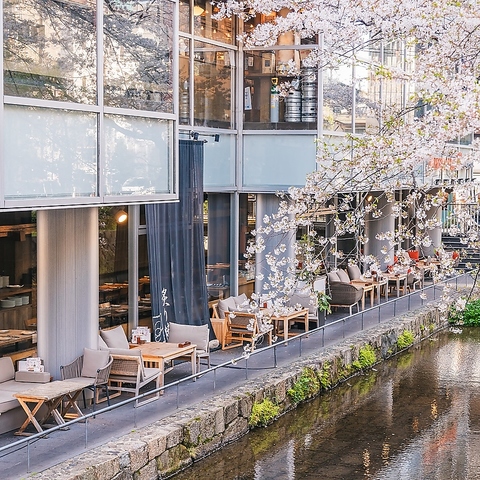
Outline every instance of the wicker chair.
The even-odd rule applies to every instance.
[[[95,408],[96,404],[100,402],[99,395],[101,389],[105,389],[108,405],[110,405],[110,399],[108,386],[109,377],[113,359],[110,354],[108,358],[108,363],[100,368],[96,369],[96,373],[95,377],[90,377],[90,375],[82,375],[84,364],[84,355],[78,357],[72,362],[69,364],[64,366],[60,366],[60,371],[61,379],[73,381],[77,378],[92,378],[92,385],[86,388],[93,390],[93,411]],[[82,392],[83,396],[84,405],[86,408],[86,403],[85,392]]]
[[[352,316],[352,309],[355,305],[357,308],[357,313],[359,310],[359,303],[363,296],[363,288],[344,282],[329,282],[330,294],[330,298],[331,296],[330,305],[333,307],[340,307],[349,308],[350,314]]]
[[[138,397],[135,402],[135,408],[155,400],[159,398],[160,393],[158,390],[163,384],[163,380],[162,371],[158,368],[145,368],[140,350],[136,349],[131,349],[127,355],[112,353],[113,360],[109,380],[109,390],[119,392],[111,396],[113,398],[121,394],[121,392],[129,392],[134,393],[137,398],[140,394],[140,389],[150,383],[155,381],[155,389],[154,396],[140,402]]]

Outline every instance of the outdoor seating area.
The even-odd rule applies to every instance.
[[[358,265],[350,264],[343,268],[334,269],[327,273],[329,297],[331,297],[330,304],[332,308],[348,308],[351,316],[354,306],[358,311],[366,309],[366,297],[369,298],[369,306],[373,307],[375,303],[379,304],[382,296],[388,301],[389,295],[401,296],[424,287],[426,277],[432,273],[438,265],[438,260],[432,259],[418,259],[418,255],[412,255],[412,252],[406,252],[400,260],[395,256],[393,265],[389,266],[386,271],[370,271],[364,275]]]

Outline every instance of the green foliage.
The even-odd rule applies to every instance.
[[[372,345],[368,344],[361,348],[360,349],[358,359],[352,363],[353,368],[358,370],[362,370],[370,367],[374,365],[377,360],[375,351]]]
[[[255,402],[253,405],[251,414],[248,422],[251,427],[267,426],[279,415],[280,411],[280,407],[272,402],[270,399],[266,398],[261,402]]]
[[[292,388],[287,391],[287,394],[290,398],[293,403],[298,403],[314,395],[319,392],[320,388],[320,381],[316,374],[314,370],[310,368],[305,368],[302,372],[301,376],[295,383]]]
[[[323,366],[320,375],[320,383],[322,388],[326,390],[327,390],[331,388],[330,369],[331,368],[329,362],[326,362]]]
[[[330,303],[331,297],[326,294],[327,293],[322,292],[318,292],[317,295],[317,302],[318,308],[320,311],[324,311],[328,314],[329,313],[331,313],[331,307]]]
[[[400,334],[397,340],[397,346],[400,350],[408,347],[413,344],[414,340],[414,333],[408,330],[404,330],[402,334]]]
[[[466,326],[480,326],[480,299],[475,299],[477,300],[472,300],[466,303],[464,311],[451,311],[449,318],[449,322],[455,324],[460,324]]]

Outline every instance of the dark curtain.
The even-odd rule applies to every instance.
[[[153,324],[155,341],[165,341],[169,338],[166,329],[168,322],[193,325],[209,324],[209,315],[205,271],[204,234],[203,227],[203,142],[186,140],[181,140],[179,148],[179,203],[146,204],[146,220]]]

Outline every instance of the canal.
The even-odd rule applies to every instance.
[[[197,479],[249,480],[368,479],[443,480],[480,479],[480,329],[464,329],[460,331],[445,331],[376,367],[366,374],[350,379],[342,385],[282,417],[272,426],[256,430],[175,476],[174,480]]]

